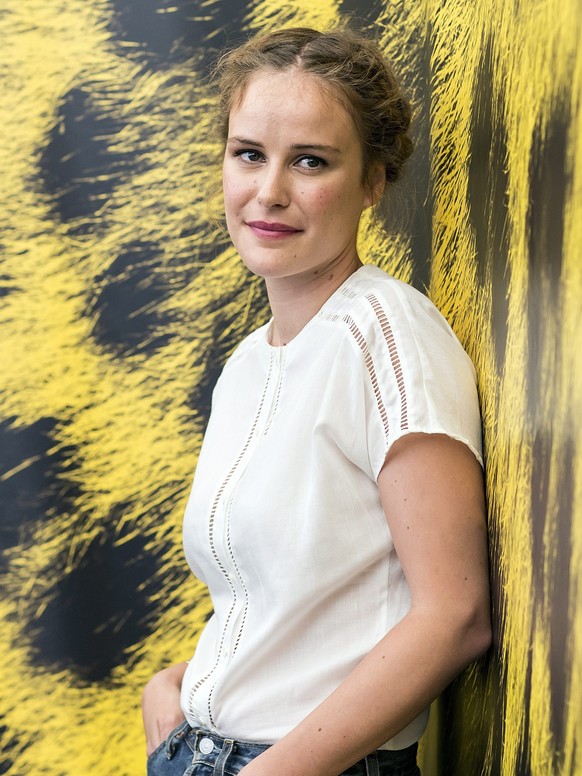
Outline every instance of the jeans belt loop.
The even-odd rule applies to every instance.
[[[213,771],[213,776],[225,776],[225,768],[228,758],[232,752],[234,747],[234,741],[230,739],[224,739],[222,749],[216,760]]]
[[[373,752],[365,758],[366,772],[366,776],[379,776],[380,772],[379,770],[378,757],[377,752]]]

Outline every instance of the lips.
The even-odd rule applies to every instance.
[[[250,222],[246,222],[248,227],[252,230],[254,234],[260,237],[270,239],[280,239],[294,235],[302,231],[290,225],[277,222],[252,221]]]

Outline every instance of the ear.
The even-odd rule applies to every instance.
[[[386,178],[384,166],[379,162],[374,165],[374,166],[370,180],[370,184],[365,194],[364,205],[365,208],[374,206],[380,201],[384,193],[386,186]]]

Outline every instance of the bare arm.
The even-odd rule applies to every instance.
[[[142,712],[146,741],[147,755],[151,754],[168,736],[184,719],[180,704],[180,693],[182,681],[187,664],[183,662],[164,669],[153,676],[144,689],[142,697]]]
[[[486,530],[482,473],[474,456],[466,446],[442,435],[410,434],[395,443],[377,480],[384,510],[411,592],[412,604],[409,612],[371,651],[331,695],[286,736],[240,771],[243,776],[336,776],[406,727],[468,663],[483,653],[490,644],[490,620]]]

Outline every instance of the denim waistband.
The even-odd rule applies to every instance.
[[[152,776],[175,776],[236,776],[243,767],[267,749],[270,745],[224,738],[204,729],[190,727],[187,722],[183,722],[151,756],[148,761],[148,773]],[[377,750],[344,772],[345,776],[418,776],[420,772],[416,765],[416,756],[417,744],[406,749],[393,751],[389,750]]]

